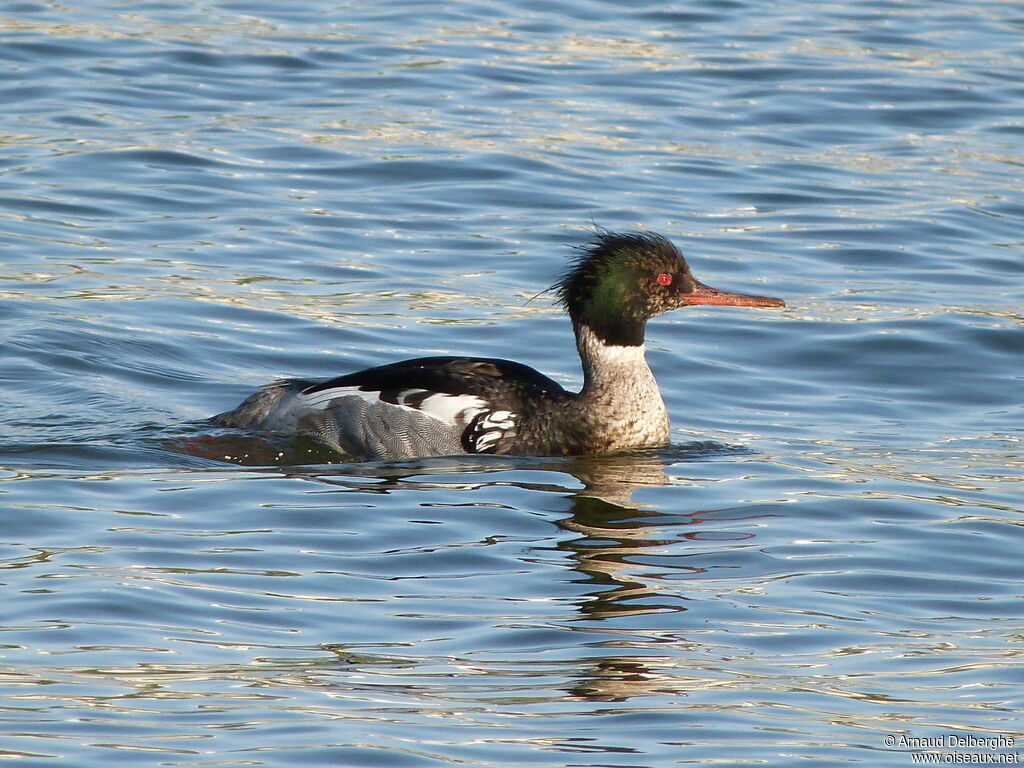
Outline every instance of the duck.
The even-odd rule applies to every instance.
[[[694,305],[784,308],[783,299],[718,290],[695,279],[681,251],[665,236],[646,231],[620,233],[601,229],[575,254],[561,278],[549,289],[570,318],[583,371],[583,389],[574,393],[532,367],[505,359],[458,356],[428,356],[390,363],[324,380],[283,379],[261,388],[232,410],[211,418],[219,427],[309,438],[352,461],[389,460],[468,454],[524,456],[570,456],[614,453],[665,446],[670,439],[670,420],[657,383],[645,355],[646,322],[666,312]]]

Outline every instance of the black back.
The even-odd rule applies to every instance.
[[[411,359],[375,367],[331,379],[314,385],[304,390],[304,395],[339,387],[357,387],[362,391],[378,391],[382,400],[395,403],[400,392],[416,389],[451,395],[475,395],[488,402],[493,409],[518,409],[523,396],[547,395],[556,397],[568,394],[562,386],[529,366],[502,359],[438,356]]]

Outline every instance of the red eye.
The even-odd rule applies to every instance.
[[[657,278],[657,282],[661,285],[666,286],[671,284],[672,280],[672,275],[669,273],[660,273]]]

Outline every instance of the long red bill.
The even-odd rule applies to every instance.
[[[719,290],[698,282],[693,292],[684,294],[680,297],[685,305],[716,305],[762,307],[785,307],[785,302],[781,299],[777,298],[742,294]]]

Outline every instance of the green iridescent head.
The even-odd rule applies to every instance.
[[[780,299],[731,293],[710,288],[694,278],[680,251],[663,236],[650,232],[618,233],[599,229],[591,243],[583,247],[560,281],[553,286],[554,291],[574,322],[588,327],[606,344],[630,346],[642,344],[647,320],[668,311],[692,304],[777,307],[785,305]]]

